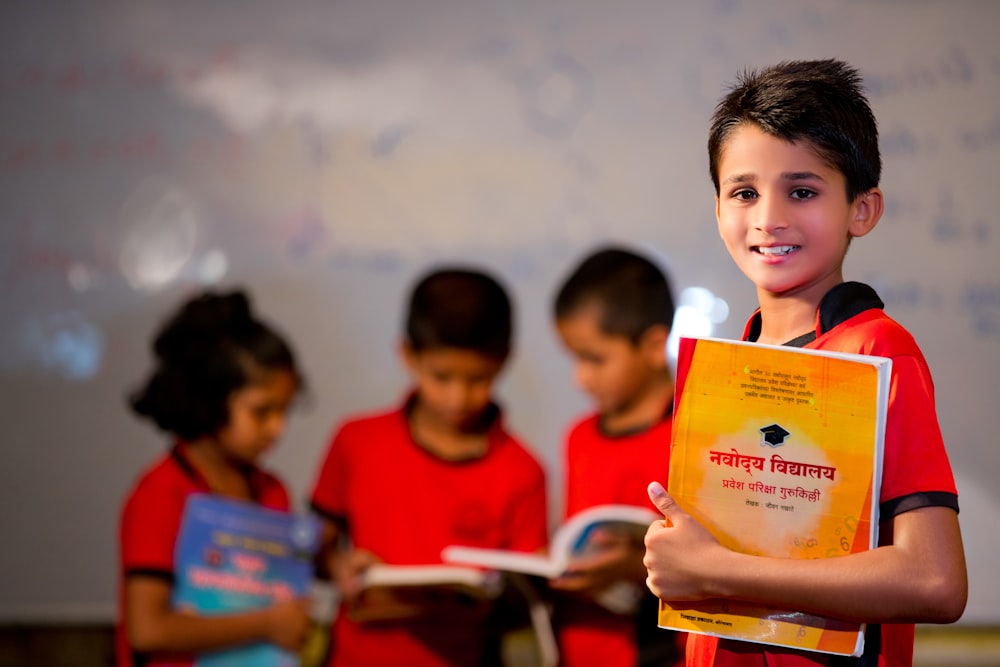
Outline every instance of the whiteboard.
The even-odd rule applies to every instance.
[[[0,620],[109,620],[114,616],[117,513],[132,479],[166,448],[166,439],[128,413],[123,397],[150,369],[148,341],[164,316],[192,291],[206,285],[248,287],[258,309],[292,339],[310,380],[310,397],[269,463],[288,481],[301,508],[331,429],[347,414],[397,403],[406,384],[396,355],[402,306],[412,280],[436,262],[471,262],[493,271],[509,286],[517,308],[517,350],[498,388],[509,426],[533,446],[550,474],[553,516],[561,510],[560,442],[568,423],[588,408],[550,325],[551,300],[570,266],[600,242],[622,242],[649,253],[669,271],[682,302],[711,313],[714,335],[736,337],[755,302],[752,288],[732,264],[717,236],[705,145],[713,105],[740,68],[796,58],[842,57],[862,69],[881,127],[887,212],[875,233],[852,244],[845,276],[875,285],[892,315],[915,333],[935,376],[940,417],[959,484],[962,522],[973,584],[964,623],[1000,623],[1000,581],[993,575],[1000,458],[991,412],[1000,393],[1000,233],[994,193],[1000,150],[1000,4],[992,2],[737,2],[679,3],[590,0],[351,0],[277,3],[264,0],[47,2],[6,2],[0,9],[0,404],[0,520],[6,540],[0,556]]]

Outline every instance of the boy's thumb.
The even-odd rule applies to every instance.
[[[654,481],[649,484],[647,488],[649,498],[659,511],[664,515],[667,525],[672,525],[674,517],[682,513],[682,510],[679,508],[674,500],[659,482]]]

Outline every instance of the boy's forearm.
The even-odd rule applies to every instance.
[[[957,518],[949,508],[932,507],[912,511],[894,518],[894,544],[870,551],[833,559],[799,560],[765,558],[736,554],[723,570],[713,573],[719,596],[748,600],[856,622],[953,622],[961,615],[967,596],[966,576],[963,557]]]

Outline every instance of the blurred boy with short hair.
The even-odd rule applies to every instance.
[[[565,518],[601,504],[626,504],[652,508],[645,490],[650,478],[665,478],[668,470],[673,392],[673,381],[667,364],[666,345],[674,317],[674,302],[666,274],[646,258],[623,248],[604,248],[585,258],[564,281],[555,300],[555,322],[561,342],[574,358],[576,383],[594,400],[595,412],[576,423],[569,431],[564,450],[565,478]],[[656,628],[656,598],[645,593],[642,538],[612,537],[599,554],[576,560],[566,575],[550,583],[558,594],[554,616],[562,661],[564,666],[597,665],[604,667],[646,665],[669,666],[677,656],[679,635]],[[629,613],[612,612],[598,601],[604,592],[627,581],[640,596],[637,608]]]
[[[534,456],[503,427],[500,409],[493,399],[493,386],[511,351],[512,307],[504,289],[492,277],[475,270],[448,268],[427,273],[412,290],[401,353],[414,387],[402,405],[388,412],[351,418],[339,428],[330,445],[312,495],[312,507],[327,520],[328,566],[344,598],[331,635],[331,666],[474,667],[487,658],[487,610],[450,598],[434,599],[404,618],[359,623],[350,617],[361,571],[376,561],[401,565],[440,564],[442,548],[452,544],[537,552],[547,544],[547,516],[544,472]]]

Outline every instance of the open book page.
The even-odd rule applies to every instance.
[[[552,537],[548,554],[535,554],[496,549],[489,549],[454,545],[442,550],[442,561],[551,579],[564,575],[573,558],[585,557],[599,552],[603,544],[625,538],[640,544],[650,524],[664,517],[651,508],[645,508],[629,505],[607,504],[592,507],[577,513],[560,526]],[[622,614],[632,613],[636,609],[641,595],[647,594],[645,588],[632,582],[619,581],[595,596],[595,600],[609,610]]]
[[[876,547],[878,498],[891,361],[883,358],[711,339],[681,338],[677,366],[674,420],[668,489],[679,505],[705,526],[723,545],[741,552],[780,558],[830,558],[859,552]],[[659,625],[673,629],[837,654],[859,655],[863,648],[863,627],[811,615],[730,600],[711,600],[698,603],[661,603]]]
[[[177,579],[173,599],[174,607],[203,615],[230,613],[266,607],[279,601],[308,595],[313,577],[313,559],[319,542],[319,523],[314,517],[271,510],[255,504],[207,494],[194,494],[187,500],[175,555]],[[258,643],[199,655],[194,662],[197,667],[298,667],[299,656],[272,644]]]
[[[469,567],[448,565],[391,565],[379,563],[367,568],[361,576],[362,586],[366,588],[379,587],[422,586],[448,586],[465,590],[471,595],[485,597],[493,597],[497,592],[500,585],[499,577],[492,573]]]
[[[609,532],[636,534],[640,540],[651,522],[663,518],[655,510],[628,505],[616,505],[610,504],[592,507],[577,513],[558,528],[552,538],[548,554],[533,554],[497,549],[489,549],[456,545],[445,548],[442,552],[442,559],[446,562],[519,573],[552,579],[562,575],[566,570],[572,558],[584,555],[590,550],[599,547],[601,534]]]

